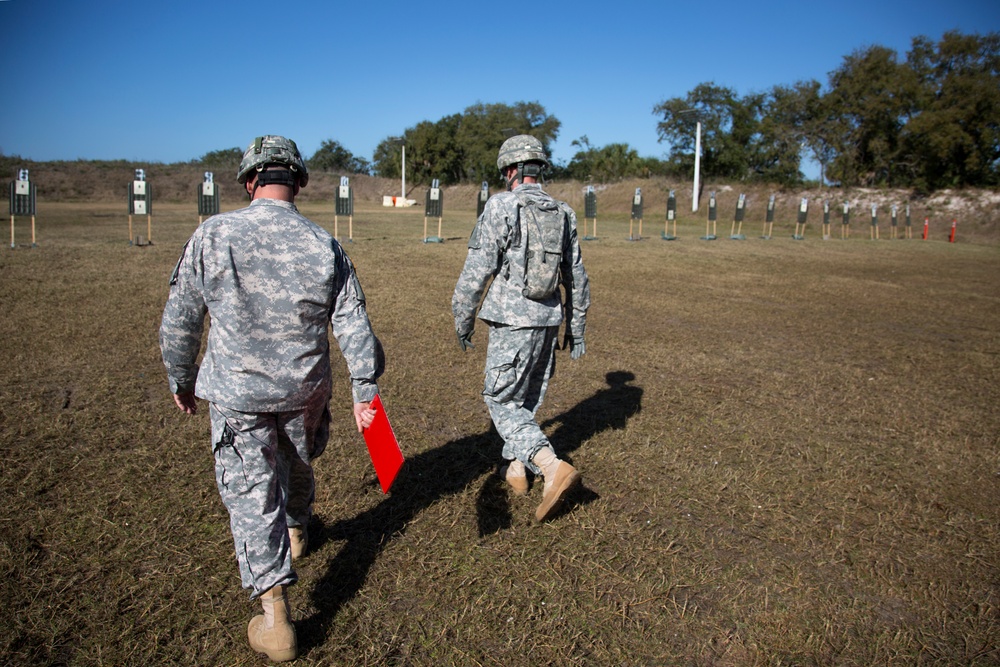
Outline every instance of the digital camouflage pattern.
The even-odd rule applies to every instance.
[[[246,149],[237,173],[237,181],[242,185],[248,180],[252,171],[259,171],[267,165],[283,165],[292,171],[296,176],[301,187],[305,187],[308,182],[308,170],[299,150],[294,141],[278,135],[264,135],[256,138]]]
[[[317,391],[325,390],[332,384],[327,331],[331,325],[352,377],[354,402],[370,402],[378,392],[376,381],[384,366],[381,346],[370,326],[363,293],[350,260],[333,237],[300,214],[292,203],[260,198],[242,210],[211,217],[200,226],[188,242],[170,280],[171,284],[160,330],[161,351],[173,394],[194,390],[199,397],[241,412],[274,412],[301,409]],[[206,316],[212,314],[207,346],[200,370],[196,363]]]
[[[537,184],[522,184],[513,192],[498,193],[489,199],[470,237],[468,255],[454,292],[452,306],[456,329],[460,333],[472,331],[480,301],[489,284],[489,289],[479,311],[479,318],[488,322],[523,327],[558,326],[567,317],[567,329],[573,337],[583,338],[586,326],[586,314],[590,304],[589,280],[582,261],[575,212],[566,204],[553,199]],[[564,305],[558,290],[545,300],[532,300],[523,296],[524,278],[522,269],[525,265],[524,251],[518,218],[519,196],[556,202],[565,212],[569,220],[569,232],[565,237],[560,271],[566,299]]]
[[[524,255],[525,263],[519,267],[520,277],[524,283],[522,294],[532,300],[546,299],[558,289],[565,236],[567,232],[568,217],[565,211],[553,200],[519,195],[520,236],[523,251],[518,253]]]
[[[521,184],[512,192],[499,193],[489,199],[470,237],[468,254],[453,295],[452,306],[456,330],[460,337],[473,331],[478,307],[480,318],[490,326],[483,396],[495,425],[504,441],[504,458],[522,460],[534,474],[540,471],[529,461],[537,450],[550,444],[534,419],[554,369],[556,341],[565,312],[567,333],[576,340],[583,341],[590,302],[589,280],[583,264],[578,238],[576,216],[571,207],[550,197],[538,184]],[[518,220],[519,197],[556,202],[566,213],[569,225],[565,238],[560,268],[565,304],[558,289],[546,299],[534,300],[523,296],[524,246]]]
[[[303,410],[277,413],[243,413],[210,403],[210,416],[217,488],[230,516],[230,525],[243,588],[250,589],[252,599],[274,586],[294,584],[298,579],[292,565],[288,526],[308,526],[315,494],[314,474],[311,463],[323,452],[329,437],[329,393],[317,393]]]
[[[530,135],[517,135],[504,141],[498,153],[497,166],[502,173],[505,167],[515,165],[520,162],[536,161],[548,166],[549,161],[540,140]]]
[[[244,209],[211,217],[197,229],[185,247],[170,280],[170,289],[160,328],[160,346],[172,394],[192,392],[209,401],[217,484],[228,511],[242,581],[254,598],[276,585],[295,583],[287,527],[308,524],[314,496],[313,459],[322,453],[329,435],[329,402],[332,385],[328,331],[332,328],[350,372],[354,402],[370,402],[378,392],[376,381],[384,368],[384,355],[367,316],[364,295],[350,260],[333,236],[301,215],[291,202],[258,198]],[[211,319],[202,367],[196,364],[207,314]]]
[[[539,327],[514,327],[503,325],[490,325],[483,396],[494,424],[504,442],[502,455],[505,460],[520,460],[535,474],[542,473],[531,460],[538,450],[551,443],[535,420],[535,415],[543,400],[551,377],[555,369],[555,355],[559,326]]]

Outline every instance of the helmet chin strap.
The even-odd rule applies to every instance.
[[[527,163],[518,161],[516,174],[509,179],[505,179],[507,186],[507,190],[510,191],[515,180],[523,185],[525,176],[538,179],[542,171],[542,165],[532,162]]]
[[[523,180],[524,162],[517,162],[517,168],[515,174],[508,179],[505,179],[506,181],[507,190],[509,191],[513,189],[513,183],[516,181],[523,184]]]

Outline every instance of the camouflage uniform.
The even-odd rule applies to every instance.
[[[270,199],[256,199],[245,209],[210,217],[190,238],[172,275],[160,332],[160,346],[173,394],[191,392],[209,401],[217,484],[228,511],[243,583],[253,598],[273,587],[294,582],[287,527],[308,523],[314,492],[311,462],[327,444],[332,380],[328,334],[330,325],[348,365],[355,402],[370,402],[378,392],[376,381],[385,365],[381,347],[370,326],[363,293],[350,260],[333,236],[301,215],[292,203]],[[206,314],[211,316],[207,346],[200,368],[196,365]]]
[[[478,315],[490,327],[483,396],[497,430],[504,440],[503,457],[508,460],[521,460],[535,475],[541,472],[530,460],[538,450],[550,443],[535,420],[535,414],[542,401],[555,365],[555,352],[559,327],[566,312],[567,335],[582,341],[586,324],[586,312],[590,304],[589,284],[578,241],[575,212],[566,203],[553,200],[538,184],[528,183],[490,198],[470,237],[467,258],[453,295],[452,307],[457,332],[467,333],[473,330],[477,307],[491,277],[491,282]],[[519,197],[556,201],[568,217],[569,229],[565,236],[561,267],[561,282],[565,290],[566,304],[562,303],[559,290],[544,300],[536,301],[522,295],[524,253],[518,217]]]

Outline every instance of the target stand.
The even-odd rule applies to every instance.
[[[676,229],[676,199],[674,190],[670,190],[668,195],[667,202],[665,223],[664,230],[661,235],[661,239],[665,241],[677,240]],[[672,234],[671,232],[672,225]]]
[[[700,238],[707,241],[715,240],[718,238],[716,234],[717,216],[717,202],[715,193],[714,191],[710,193],[708,216],[706,223],[706,234]]]
[[[636,188],[632,202],[630,217],[630,225],[628,241],[642,241],[643,206],[641,188]],[[638,235],[633,235],[634,227],[636,221],[638,221]]]
[[[588,241],[593,241],[598,239],[597,234],[597,200],[596,193],[593,186],[589,184],[585,193],[585,199],[584,234],[581,240]],[[593,231],[592,235],[587,235],[588,222],[593,221],[592,227]]]
[[[731,228],[730,240],[745,240],[746,236],[742,232],[742,226],[745,214],[746,200],[745,194],[741,193],[739,196],[733,222]]]
[[[431,188],[427,191],[425,201],[424,230],[423,243],[443,243],[445,239],[441,236],[443,209],[443,197],[439,185],[439,179],[433,179]],[[438,221],[438,232],[437,236],[428,236],[427,231],[427,223],[428,217],[437,217]]]
[[[31,232],[31,248],[37,247],[36,238],[36,189],[29,179],[29,171],[21,168],[18,172],[18,178],[10,183],[10,249],[17,248],[15,237],[15,220],[17,216],[30,216]]]
[[[775,195],[770,195],[766,211],[765,220],[760,238],[766,240],[770,240],[772,236],[775,206]]]
[[[807,222],[808,212],[808,198],[802,198],[798,209],[796,227],[795,233],[792,235],[793,240],[798,240],[800,241],[805,239],[804,233]]]
[[[145,181],[145,174],[143,169],[135,169],[135,179],[128,187],[128,222],[129,244],[140,247],[153,245],[151,229],[151,202],[152,198],[150,185]],[[147,219],[147,236],[138,235],[133,236],[133,215],[145,215]]]
[[[476,219],[478,220],[485,208],[486,203],[490,196],[489,184],[488,181],[482,181],[481,188],[477,196]]]
[[[197,195],[199,218],[199,226],[205,217],[219,214],[219,201],[220,195],[218,186],[214,182],[214,176],[213,172],[204,172],[204,182],[197,186]]]
[[[341,180],[336,192],[335,205],[334,232],[334,237],[339,239],[339,216],[343,215],[348,217],[348,242],[353,244],[353,190],[349,183],[349,178],[342,175]]]

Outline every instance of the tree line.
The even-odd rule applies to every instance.
[[[950,30],[936,43],[923,36],[914,38],[904,60],[892,49],[877,45],[854,51],[830,74],[826,86],[812,79],[743,95],[713,82],[701,83],[684,96],[666,99],[653,106],[658,141],[669,146],[665,159],[639,156],[636,150],[621,142],[595,148],[585,135],[571,142],[577,151],[567,163],[554,162],[552,177],[604,182],[634,177],[685,176],[692,173],[697,125],[701,125],[702,175],[709,178],[791,185],[803,182],[802,162],[810,157],[821,166],[821,181],[848,186],[908,187],[927,192],[948,187],[988,187],[1000,185],[1000,33],[966,35]],[[354,155],[335,140],[326,140],[306,162],[313,170],[401,177],[402,148],[405,144],[407,177],[418,183],[439,179],[442,184],[485,181],[501,186],[496,164],[497,148],[512,134],[530,134],[540,139],[548,154],[562,123],[538,102],[519,102],[512,105],[479,103],[434,122],[424,121],[378,143],[371,161]],[[239,160],[239,148],[205,154],[203,163]]]
[[[733,90],[709,83],[699,85],[683,98],[669,98],[653,108],[663,119],[656,127],[660,139],[673,145],[669,161],[688,170],[692,167],[696,122],[702,122],[703,168],[706,176],[787,184],[799,181],[801,160],[807,154],[819,163],[826,180],[846,186],[910,187],[924,191],[963,186],[991,187],[1000,184],[1000,33],[965,35],[951,30],[936,44],[925,37],[915,37],[905,59],[900,61],[894,50],[875,45],[852,53],[831,73],[825,90],[815,79],[739,97]]]

